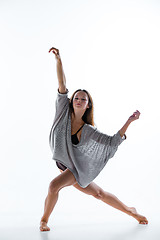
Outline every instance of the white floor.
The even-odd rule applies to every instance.
[[[157,218],[153,216],[149,216],[149,225],[142,225],[138,224],[135,220],[127,216],[121,215],[122,217],[115,218],[115,216],[111,219],[104,220],[97,217],[97,221],[94,221],[88,216],[84,218],[76,218],[76,216],[72,216],[72,220],[70,217],[64,216],[63,220],[58,219],[58,218],[54,221],[50,220],[49,225],[51,229],[50,232],[40,232],[38,223],[39,223],[38,217],[31,216],[30,219],[26,217],[22,216],[17,217],[17,219],[13,216],[8,217],[8,225],[7,222],[7,218],[4,220],[0,230],[0,239],[3,240],[53,240],[62,240],[66,239],[83,240],[94,239],[105,240],[103,239],[112,240],[160,240],[160,231]]]

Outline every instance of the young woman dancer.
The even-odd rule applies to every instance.
[[[114,195],[105,191],[95,183],[93,181],[104,167],[109,159],[113,157],[118,147],[126,138],[125,133],[130,123],[138,119],[141,113],[137,110],[128,119],[122,128],[113,136],[109,136],[100,132],[94,127],[93,114],[93,102],[91,96],[88,91],[79,89],[75,91],[70,99],[68,97],[68,90],[66,87],[66,80],[63,69],[61,58],[58,49],[53,47],[48,51],[54,53],[57,63],[57,73],[59,86],[58,89],[56,104],[56,112],[54,122],[50,134],[50,144],[53,154],[53,158],[56,162],[57,166],[60,170],[61,174],[54,178],[49,185],[48,194],[45,201],[44,212],[40,222],[40,231],[49,231],[50,229],[47,225],[49,217],[55,206],[58,199],[59,191],[64,187],[73,185],[77,189],[100,200],[121,211],[133,217],[141,224],[148,224],[148,220],[143,216],[137,213],[136,209],[133,207],[128,207],[123,203]]]

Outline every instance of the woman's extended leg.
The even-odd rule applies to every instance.
[[[93,182],[92,182],[85,188],[80,187],[78,183],[75,183],[73,186],[84,193],[91,195],[98,199],[103,201],[104,202],[117,209],[133,217],[141,224],[148,224],[148,220],[143,216],[137,213],[136,209],[132,207],[128,207],[123,203],[114,195],[105,191]]]
[[[76,183],[76,180],[74,176],[70,170],[68,169],[66,169],[63,173],[59,175],[50,182],[52,183],[50,183],[47,197],[45,201],[44,213],[41,219],[40,226],[40,230],[43,231],[48,231],[50,230],[48,226],[47,225],[48,220],[50,215],[53,210],[56,203],[58,199],[58,194],[60,190],[64,187],[72,185]]]

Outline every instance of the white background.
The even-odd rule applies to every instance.
[[[104,133],[112,135],[120,129],[132,113],[138,109],[141,113],[140,119],[132,123],[127,132],[127,139],[120,147],[114,158],[110,159],[107,165],[94,181],[105,190],[114,194],[127,205],[136,207],[138,211],[146,216],[152,223],[160,212],[159,205],[160,197],[159,184],[160,180],[159,169],[159,158],[160,114],[159,110],[160,50],[160,2],[155,0],[138,1],[70,0],[50,0],[42,1],[30,0],[22,1],[0,0],[0,77],[1,81],[0,90],[1,111],[0,138],[1,149],[0,154],[0,180],[1,184],[0,191],[1,201],[0,214],[4,218],[1,226],[6,227],[13,224],[15,217],[17,225],[38,225],[43,212],[44,201],[47,194],[49,182],[60,173],[53,160],[51,151],[49,147],[49,133],[53,122],[58,84],[56,72],[56,61],[54,55],[47,52],[52,46],[59,49],[62,60],[70,97],[75,89],[82,88],[88,90],[93,98],[95,111],[94,115],[97,128]],[[136,223],[133,219],[95,199],[80,192],[72,187],[67,187],[60,192],[59,200],[50,219],[50,224],[56,226],[65,225],[71,223],[91,223],[107,221],[130,221]],[[27,220],[32,216],[32,221]]]

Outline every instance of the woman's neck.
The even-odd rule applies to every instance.
[[[84,120],[83,122],[82,117],[84,115],[78,114],[76,114],[72,113],[72,118],[71,119],[73,120],[71,121],[81,125],[82,124],[84,124]]]

